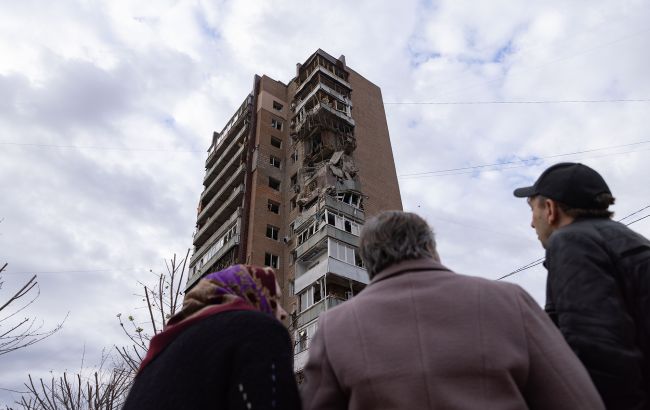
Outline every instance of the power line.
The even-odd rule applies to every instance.
[[[543,263],[546,257],[542,257],[523,266],[496,279],[497,280],[501,280],[511,276],[522,271],[526,270]],[[650,204],[646,206],[641,208],[618,220],[620,222],[646,209],[650,208]],[[628,226],[647,218],[650,217],[650,214],[644,216],[624,225]]]
[[[650,99],[601,99],[597,100],[516,100],[496,101],[498,100],[486,101],[424,101],[418,102],[414,101],[392,102],[384,102],[384,105],[505,105],[528,104],[572,104],[595,103],[627,103],[650,102]]]
[[[585,150],[540,157],[488,164],[484,164],[464,167],[446,169],[399,175],[398,178],[417,179],[417,177],[430,176],[445,176],[469,173],[475,170],[484,168],[518,164],[522,164],[524,165],[508,167],[493,169],[496,170],[514,168],[527,165],[534,162],[542,160],[594,152],[612,149],[632,146],[646,144],[650,143],[650,140],[645,140],[631,143]],[[612,154],[614,155],[635,152],[637,151],[627,151],[629,152],[617,153]]]

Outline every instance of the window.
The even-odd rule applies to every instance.
[[[283,107],[284,106],[276,101],[273,101],[273,109],[278,110],[276,111],[281,111]]]
[[[308,238],[312,236],[317,232],[318,232],[320,228],[319,223],[318,221],[315,221],[305,229],[298,235],[298,245],[300,245],[305,242]]]
[[[271,137],[271,145],[277,148],[281,148],[282,142],[282,140],[278,138],[274,137]]]
[[[298,161],[298,154],[297,150],[294,150],[292,154],[291,153],[291,158],[292,164]]]
[[[339,229],[344,230],[356,236],[359,236],[360,230],[360,225],[357,223],[352,221],[345,217],[335,214],[331,211],[327,210],[324,216],[327,223],[334,226]]]
[[[291,177],[291,185],[296,185],[297,183],[297,174],[293,174]]]
[[[299,301],[300,311],[303,312],[313,305],[319,302],[324,297],[323,292],[322,279],[316,282],[312,285],[307,288],[306,290],[299,294]]]
[[[335,109],[338,111],[346,112],[347,111],[347,107],[345,103],[338,101],[340,100],[335,100]]]
[[[360,257],[356,248],[351,246],[329,238],[328,244],[329,246],[329,256],[355,266],[363,267],[363,263]]]
[[[279,232],[279,228],[276,227],[271,225],[267,225],[266,232],[266,236],[271,239],[276,240],[278,240]]]
[[[276,214],[279,214],[279,210],[280,204],[277,202],[273,201],[269,199],[267,205],[269,211]]]
[[[282,123],[281,121],[274,118],[272,118],[271,123],[271,127],[277,130],[282,130]]]
[[[269,177],[269,187],[270,187],[275,190],[278,191],[280,190],[280,181],[271,177]]]
[[[265,253],[265,266],[268,266],[278,270],[279,267],[279,256],[268,253]]]
[[[296,199],[295,197],[290,200],[290,210],[292,210],[296,208]]]
[[[281,161],[279,158],[272,155],[270,157],[270,163],[273,167],[280,168],[281,162]]]
[[[317,322],[312,322],[311,324],[297,331],[294,336],[296,341],[295,346],[294,353],[296,354],[309,348],[310,342],[314,335],[317,329]]]
[[[343,193],[337,194],[337,200],[353,206],[357,208],[362,208],[360,195],[354,193],[346,192],[348,193]]]

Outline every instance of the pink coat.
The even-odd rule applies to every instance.
[[[302,393],[304,410],[345,409],[363,410],[378,409],[500,409],[599,410],[604,406],[586,371],[547,316],[530,296],[517,285],[455,274],[431,258],[403,262],[381,271],[359,295],[322,315],[310,348]]]

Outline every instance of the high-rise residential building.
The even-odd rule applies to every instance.
[[[380,89],[347,66],[344,55],[336,59],[319,49],[302,64],[297,64],[295,77],[286,84],[265,76],[255,76],[253,90],[244,100],[221,132],[215,132],[209,148],[193,243],[194,247],[187,287],[191,288],[203,275],[236,263],[266,265],[275,268],[283,293],[283,305],[290,314],[288,326],[295,340],[295,370],[299,374],[306,360],[306,352],[319,314],[355,295],[370,281],[357,250],[360,229],[366,218],[384,210],[402,208],[394,162]]]

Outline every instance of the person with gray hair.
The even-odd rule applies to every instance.
[[[358,296],[320,315],[318,329],[311,343],[302,391],[303,407],[308,410],[341,409],[477,409],[481,408],[510,409],[604,409],[603,404],[586,371],[547,316],[530,296],[518,286],[454,273],[440,263],[433,232],[426,222],[416,214],[398,211],[386,211],[367,221],[361,233],[360,252],[371,280],[369,284]]]

